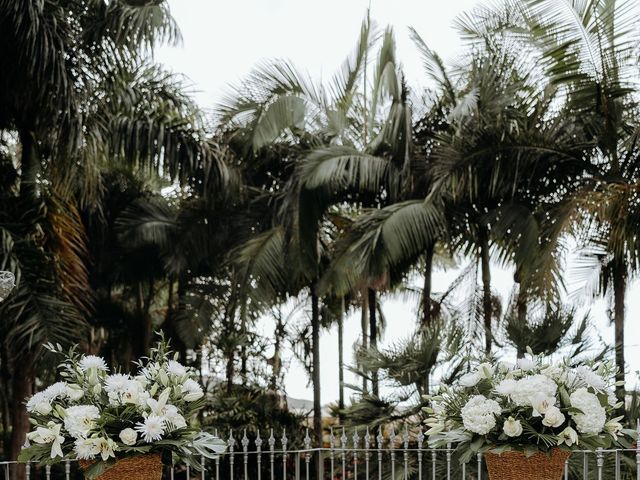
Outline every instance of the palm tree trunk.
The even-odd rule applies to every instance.
[[[429,326],[432,320],[431,307],[432,276],[434,249],[435,245],[431,244],[426,250],[425,255],[424,285],[423,290],[423,326]]]
[[[618,370],[616,374],[616,382],[625,382],[625,354],[624,347],[625,343],[624,338],[625,316],[625,303],[627,280],[626,266],[624,261],[615,261],[615,265],[613,271],[614,305],[615,346],[615,356],[616,366]],[[625,402],[625,387],[623,383],[622,385],[616,386],[616,396],[619,401]],[[623,402],[619,415],[624,415],[625,406]]]
[[[368,291],[369,317],[369,327],[370,331],[369,336],[370,349],[377,349],[377,311],[376,290],[369,288]],[[379,396],[378,374],[377,370],[373,370],[371,375],[372,381],[372,394],[375,396]]]
[[[527,321],[527,303],[528,303],[526,290],[523,287],[521,282],[519,288],[518,294],[516,302],[517,318],[519,325],[525,325]],[[520,358],[524,357],[526,351],[524,346],[519,344],[517,348],[517,357]]]
[[[338,319],[338,353],[339,397],[338,404],[340,421],[342,424],[343,418],[342,412],[345,406],[344,395],[344,326],[345,304],[345,300],[342,296],[341,303],[341,310]]]
[[[316,282],[314,281],[311,286],[312,314],[312,374],[314,403],[314,414],[313,423],[317,441],[318,448],[323,447],[322,409],[321,402],[320,367],[320,323],[319,300],[316,290]],[[322,462],[317,462],[317,478],[322,478],[323,473]]]
[[[485,353],[490,354],[492,343],[492,309],[491,286],[491,279],[489,253],[489,245],[488,232],[486,227],[482,226],[479,233],[481,269],[483,289],[483,313],[485,337]]]
[[[34,374],[34,367],[29,360],[25,363],[21,363],[19,368],[13,368],[11,403],[10,407],[12,431],[11,430],[9,457],[10,460],[16,460],[30,428],[29,420],[24,405],[24,400],[33,394]],[[17,480],[24,480],[26,475],[25,470],[23,466],[19,466],[16,470],[16,474],[13,478]],[[14,367],[18,366],[14,362]]]
[[[361,326],[362,348],[365,351],[368,347],[368,297],[363,290],[361,297],[362,298],[361,303]],[[363,376],[362,380],[363,384],[362,386],[363,392],[367,392],[368,388],[368,384],[366,376]]]
[[[25,130],[19,130],[19,138],[21,146],[21,166],[20,189],[20,196],[23,198],[34,198],[37,192],[36,185],[36,181],[39,170],[39,163],[36,152],[34,138],[32,132]]]

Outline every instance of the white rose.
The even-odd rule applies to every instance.
[[[565,417],[558,407],[552,405],[547,408],[545,415],[542,422],[545,426],[556,428],[561,426],[565,422]]]
[[[509,417],[504,423],[503,430],[506,435],[510,437],[517,437],[521,435],[523,431],[523,428],[520,421],[516,420],[512,417]]]
[[[519,368],[524,371],[530,371],[534,369],[536,365],[534,361],[530,359],[526,358],[519,358],[517,362]]]
[[[470,372],[461,376],[459,382],[463,387],[472,387],[476,385],[480,381],[482,377],[476,372]]]
[[[126,445],[130,446],[134,445],[137,441],[137,432],[131,428],[125,428],[120,432],[119,437],[122,442]]]

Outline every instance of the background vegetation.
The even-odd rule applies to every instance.
[[[0,185],[0,268],[16,273],[19,288],[1,305],[0,399],[4,458],[15,458],[28,428],[22,400],[52,378],[43,342],[73,343],[129,369],[131,360],[148,352],[155,331],[163,330],[183,359],[197,367],[210,388],[210,408],[204,424],[219,428],[246,426],[299,426],[308,420],[289,411],[284,384],[283,352],[291,350],[306,367],[314,390],[312,431],[322,441],[320,336],[324,328],[338,324],[340,373],[350,367],[362,380],[345,399],[343,375],[331,422],[376,426],[400,418],[415,418],[430,387],[464,372],[467,353],[499,354],[505,346],[550,354],[562,348],[577,360],[614,354],[623,382],[625,370],[625,296],[638,270],[640,253],[638,29],[634,2],[521,0],[483,7],[457,19],[465,53],[455,65],[448,65],[413,32],[430,89],[412,92],[395,53],[394,32],[364,20],[355,48],[332,79],[322,84],[282,60],[262,63],[207,117],[191,99],[183,80],[149,60],[156,44],[179,41],[180,33],[163,1],[0,0]],[[612,350],[594,343],[587,321],[567,302],[566,257],[575,251],[588,298],[608,297],[615,342]],[[386,323],[379,305],[393,294],[419,305],[412,339],[388,349],[377,348]],[[343,321],[354,311],[360,312],[361,335],[353,358],[344,352]],[[500,298],[492,288],[492,267],[511,269],[515,285],[510,298]],[[456,268],[461,274],[444,292],[432,288],[433,271]],[[263,337],[256,324],[266,316],[274,320],[274,333]],[[632,423],[638,414],[635,400],[627,413]],[[380,384],[394,387],[382,396]],[[616,395],[626,397],[623,383]]]

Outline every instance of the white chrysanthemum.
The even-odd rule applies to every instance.
[[[187,379],[183,384],[181,388],[182,392],[184,395],[184,400],[188,402],[195,401],[201,398],[204,394],[201,386],[195,380],[191,379]]]
[[[149,443],[160,440],[165,431],[165,422],[162,417],[155,415],[149,415],[144,422],[137,423],[135,429],[142,437],[145,442]]]
[[[187,368],[180,363],[174,360],[170,360],[167,365],[166,369],[168,374],[173,375],[179,377],[181,377],[187,374]]]
[[[107,371],[108,368],[104,359],[100,357],[92,355],[88,355],[82,357],[79,363],[79,367],[82,372],[85,372],[91,369],[94,369],[100,371]]]
[[[83,460],[93,460],[100,452],[100,446],[97,444],[96,439],[91,438],[87,439],[81,438],[75,441],[74,447],[74,451],[78,459]]]
[[[35,413],[43,415],[46,415],[51,412],[52,408],[51,402],[47,395],[43,392],[39,392],[35,394],[27,401],[26,408],[29,413]]]
[[[524,371],[530,371],[536,368],[536,363],[532,359],[526,358],[521,358],[517,360],[517,364],[520,369]]]
[[[462,408],[461,413],[465,429],[480,435],[487,435],[496,425],[496,420],[495,416],[501,414],[501,407],[495,400],[488,399],[482,395],[477,395],[471,397],[465,406]]]
[[[589,391],[585,388],[580,388],[572,393],[570,397],[571,406],[577,408],[583,412],[579,414],[575,413],[571,414],[578,431],[585,434],[599,434],[603,429],[606,422],[606,411],[601,405],[597,396]]]
[[[516,391],[518,383],[515,379],[503,379],[499,384],[495,386],[495,391],[500,395],[507,397],[509,397]]]
[[[541,394],[547,397],[555,398],[557,390],[557,384],[545,375],[537,374],[531,376],[525,377],[517,381],[517,384],[514,391],[510,395],[513,402],[520,406],[530,406],[532,398],[537,394]]]
[[[113,374],[108,376],[105,380],[105,384],[104,388],[107,393],[122,393],[126,388],[131,379],[128,374]]]
[[[56,382],[48,387],[43,391],[44,395],[51,401],[61,398],[65,398],[67,395],[67,388],[68,386],[66,382]]]
[[[595,390],[600,391],[604,390],[606,386],[606,381],[589,367],[584,365],[576,368],[575,371],[576,376],[585,386],[589,386],[594,388]]]
[[[64,426],[68,433],[75,439],[86,438],[91,430],[95,425],[95,420],[100,417],[100,413],[97,407],[92,405],[81,405],[77,406],[72,406],[66,409],[66,415],[64,419]]]

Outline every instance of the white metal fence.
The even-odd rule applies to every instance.
[[[175,465],[164,473],[166,480],[418,480],[480,480],[488,478],[481,453],[476,455],[470,463],[461,464],[453,446],[443,449],[428,448],[423,430],[405,427],[399,432],[391,427],[373,432],[367,429],[343,428],[331,430],[322,448],[314,448],[308,431],[289,438],[286,432],[277,434],[270,430],[267,435],[253,429],[243,430],[239,436],[234,431],[224,436],[229,449],[215,460],[202,459],[203,471],[197,472],[185,465]],[[622,450],[575,451],[565,465],[564,480],[640,480],[640,445],[636,449]],[[74,480],[82,477],[74,461],[68,461],[53,467],[40,467],[34,464],[18,465],[13,462],[0,462],[0,479],[13,480],[17,468],[25,468],[27,480]]]

